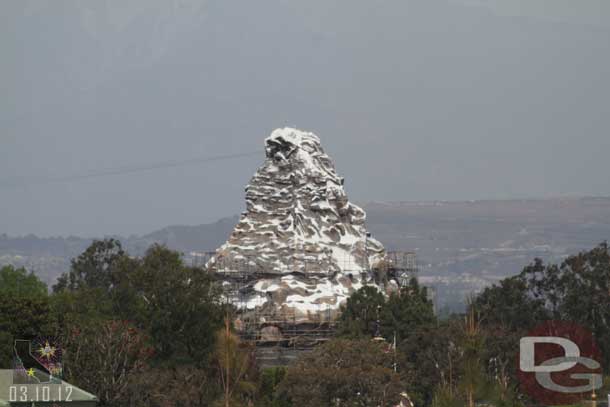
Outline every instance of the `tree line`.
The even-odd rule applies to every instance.
[[[353,294],[344,305],[335,338],[307,353],[287,368],[257,369],[252,346],[239,340],[228,317],[235,311],[222,301],[222,289],[204,269],[185,265],[179,253],[153,244],[142,257],[130,257],[116,239],[94,241],[81,255],[72,260],[70,271],[61,276],[51,290],[32,273],[9,266],[0,269],[0,368],[11,368],[13,340],[45,336],[57,337],[64,350],[64,379],[98,396],[101,406],[251,406],[255,407],[324,406],[394,406],[409,399],[417,406],[472,406],[482,402],[497,406],[536,405],[518,387],[515,362],[520,338],[540,322],[551,319],[573,321],[593,331],[604,356],[603,366],[607,374],[610,360],[610,256],[607,243],[565,259],[561,264],[546,264],[537,258],[515,276],[503,280],[469,299],[466,313],[439,319],[435,314],[426,289],[414,278],[398,291],[387,297],[373,287],[364,287]]]

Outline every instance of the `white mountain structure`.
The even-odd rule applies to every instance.
[[[337,310],[352,292],[365,285],[375,285],[371,270],[385,258],[385,251],[381,243],[370,237],[365,228],[365,212],[359,207],[349,202],[343,186],[344,179],[337,175],[332,161],[322,148],[319,138],[312,133],[290,128],[276,129],[265,141],[266,159],[246,188],[246,209],[227,242],[218,249],[207,265],[210,270],[219,273],[227,285],[240,282],[231,299],[239,307],[251,310],[255,308],[276,312],[293,312],[300,318]]]

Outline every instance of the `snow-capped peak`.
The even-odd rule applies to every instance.
[[[370,272],[372,264],[384,258],[384,250],[381,244],[368,236],[364,224],[365,212],[349,202],[343,187],[343,179],[337,175],[332,161],[321,146],[320,140],[315,134],[291,128],[282,128],[274,131],[265,141],[266,160],[256,172],[246,189],[246,210],[226,243],[219,249],[209,265],[212,270],[228,272],[246,271],[254,275],[266,275],[264,279],[252,283],[250,299],[246,299],[246,307],[261,305],[274,308],[290,308],[302,313],[318,308],[337,308],[354,289],[371,280]],[[278,277],[269,278],[270,274]]]

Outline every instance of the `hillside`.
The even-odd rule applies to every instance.
[[[522,267],[536,257],[557,262],[568,255],[593,246],[610,237],[610,198],[558,198],[553,199],[446,202],[416,202],[370,203],[364,206],[367,213],[366,228],[390,250],[412,250],[417,252],[422,282],[437,287],[439,306],[448,305],[456,307],[468,293],[506,276],[518,273]],[[38,274],[49,283],[69,267],[69,260],[80,253],[90,243],[91,239],[72,237],[39,238],[35,236],[13,237],[0,234],[0,264],[24,265]],[[188,259],[190,252],[212,251],[224,243],[238,221],[237,216],[198,226],[171,226],[146,235],[120,238],[130,254],[139,255],[152,243],[162,243],[185,254]]]

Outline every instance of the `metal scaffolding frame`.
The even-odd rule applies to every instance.
[[[237,333],[244,340],[253,343],[257,347],[291,349],[295,351],[303,351],[311,349],[320,343],[326,342],[335,335],[337,325],[336,318],[338,310],[331,309],[330,305],[322,306],[319,312],[314,312],[305,319],[297,317],[295,311],[284,311],[266,307],[262,304],[249,309],[246,302],[247,293],[256,282],[262,279],[272,279],[287,275],[294,275],[302,278],[313,277],[333,277],[338,271],[320,270],[319,264],[308,260],[306,255],[300,255],[295,251],[292,256],[287,270],[272,270],[264,269],[254,256],[246,256],[240,255],[229,258],[223,257],[214,252],[199,253],[191,258],[194,267],[203,267],[215,277],[224,287],[225,299],[235,307],[237,312],[234,322]],[[406,251],[390,251],[385,254],[384,260],[372,268],[368,267],[363,272],[361,267],[357,268],[347,264],[341,270],[342,274],[362,273],[373,278],[378,282],[394,279],[401,287],[408,282],[411,277],[416,276],[418,271],[415,253]]]

